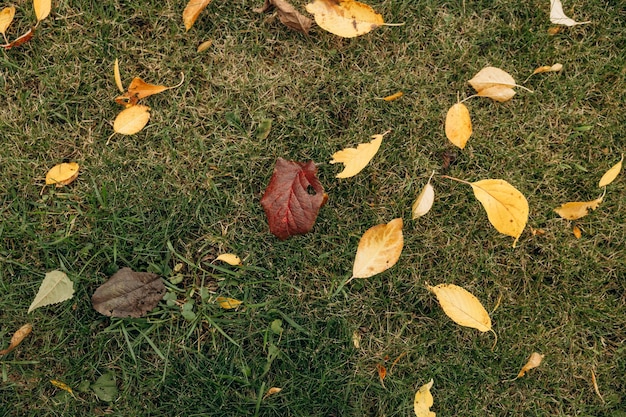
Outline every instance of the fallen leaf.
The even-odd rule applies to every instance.
[[[561,31],[562,27],[558,26],[556,26],[548,28],[547,33],[552,36],[556,35],[557,34]]]
[[[199,53],[203,52],[212,46],[213,42],[212,40],[208,40],[203,42],[197,47],[197,53]]]
[[[383,16],[378,14],[369,6],[354,0],[315,0],[305,6],[307,11],[314,15],[315,21],[321,28],[338,36],[349,38],[365,34],[378,27],[384,24]]]
[[[598,387],[597,379],[595,375],[595,373],[593,369],[591,369],[591,377],[594,390],[597,395],[601,400],[604,404],[605,402],[605,401],[599,390],[599,385]]]
[[[551,66],[542,66],[534,70],[535,71],[531,74],[533,75],[541,73],[550,72],[557,72],[562,70],[563,66],[562,64],[558,63]]]
[[[356,349],[360,349],[361,336],[359,332],[355,330],[352,335],[352,340],[353,344]]]
[[[30,29],[25,33],[16,39],[9,43],[1,46],[6,50],[8,50],[14,47],[17,47],[29,41],[34,35],[35,31],[35,27],[34,27]]]
[[[182,16],[186,31],[190,30],[199,16],[202,11],[207,7],[211,0],[190,0],[186,6],[183,12]]]
[[[31,304],[27,313],[29,313],[40,307],[58,303],[72,298],[74,293],[73,283],[64,272],[56,270],[45,274],[45,277],[41,284],[37,294]]]
[[[401,91],[399,91],[391,95],[384,97],[383,100],[388,102],[396,100],[402,97],[403,96],[403,92]]]
[[[124,93],[124,90],[121,78],[118,59],[116,57],[114,64],[114,77],[116,85],[121,93]]]
[[[376,364],[376,367],[379,378],[381,382],[382,384],[387,374],[387,371],[384,365],[380,364]]]
[[[126,267],[121,269],[112,276],[94,292],[91,300],[94,309],[104,315],[112,317],[141,317],[154,308],[163,297],[165,295],[166,289],[162,280],[159,276],[153,273],[143,272],[136,272]]]
[[[227,263],[234,266],[242,264],[241,260],[237,255],[230,253],[226,253],[224,254],[220,254],[216,259]]]
[[[434,400],[430,390],[432,387],[434,382],[432,378],[428,383],[419,388],[415,395],[414,400],[414,411],[417,417],[435,417],[437,413],[430,411],[430,407],[434,404]]]
[[[608,185],[614,181],[620,173],[622,168],[622,164],[624,159],[624,155],[622,154],[621,160],[607,171],[602,177],[599,182],[599,187],[603,187]]]
[[[402,218],[396,218],[385,224],[377,225],[367,230],[360,239],[354,262],[352,278],[367,278],[382,272],[390,268],[396,264],[399,258],[403,248],[403,236],[402,231],[403,223]]]
[[[225,297],[218,297],[217,296],[216,301],[223,309],[232,309],[236,308],[244,302],[241,301],[236,299]]]
[[[426,285],[428,289],[435,294],[445,314],[455,322],[460,325],[477,329],[482,332],[493,331],[491,327],[491,320],[488,313],[477,298],[472,294],[463,288],[453,284],[440,284],[434,287]]]
[[[49,14],[51,10],[51,0],[34,0],[33,3],[36,17],[38,21],[41,21],[45,19]]]
[[[477,96],[490,98],[496,101],[501,102],[505,102],[511,99],[516,93],[513,88],[501,85],[496,85],[482,90],[476,93]]]
[[[562,0],[551,0],[550,15],[550,19],[551,23],[563,25],[568,26],[572,26],[584,24],[591,23],[590,21],[581,22],[577,22],[570,18],[565,15],[561,1]]]
[[[477,96],[488,97],[500,102],[504,102],[509,100],[516,94],[512,87],[519,87],[530,91],[532,91],[518,85],[510,74],[498,68],[492,67],[485,67],[480,71],[471,79],[467,82],[477,91]]]
[[[54,380],[50,380],[50,383],[56,387],[66,391],[72,395],[73,396],[74,394],[72,388],[68,386],[68,385],[61,381],[56,380],[52,379]]]
[[[78,177],[79,171],[79,165],[75,162],[68,163],[63,163],[56,165],[47,172],[46,176],[45,181],[47,185],[53,185],[53,184],[57,187],[61,187],[65,185],[68,185],[74,181]]]
[[[270,181],[261,200],[269,225],[271,233],[283,240],[294,235],[305,234],[312,229],[320,209],[326,200],[323,187],[316,176],[317,168],[313,161],[304,163],[278,158]]]
[[[530,227],[531,234],[534,236],[542,236],[546,234],[546,231],[543,229],[536,229],[532,227]]]
[[[389,131],[382,134],[372,136],[373,140],[371,142],[359,144],[356,148],[346,148],[333,154],[330,164],[343,163],[345,166],[343,171],[336,175],[337,178],[348,178],[356,175],[368,164],[378,151],[381,145],[383,138]]]
[[[414,220],[418,218],[423,216],[429,212],[433,205],[435,196],[434,189],[430,182],[434,174],[434,170],[427,183],[412,205],[412,219]]]
[[[603,195],[596,199],[591,201],[583,202],[568,202],[563,204],[555,209],[554,210],[559,216],[565,219],[572,220],[576,220],[585,216],[589,213],[589,210],[595,210],[603,200],[604,193]]]
[[[143,129],[150,119],[149,107],[144,105],[135,105],[121,111],[115,119],[113,127],[115,132],[125,135],[132,135],[137,133]]]
[[[536,352],[533,352],[529,358],[526,364],[522,367],[517,376],[516,379],[524,376],[526,372],[530,370],[531,369],[538,367],[542,361],[544,357],[544,355]]]
[[[580,228],[576,225],[574,225],[572,231],[574,235],[577,239],[580,239],[582,236],[582,232]]]
[[[117,398],[118,394],[118,390],[116,385],[115,376],[114,372],[110,371],[100,376],[91,387],[95,394],[101,401],[112,402]]]
[[[15,14],[15,6],[6,7],[0,11],[0,33],[4,36],[5,42],[9,43],[6,37],[5,33],[9,26],[12,22]]]
[[[13,335],[10,341],[9,346],[5,349],[0,351],[0,355],[5,355],[13,350],[31,333],[32,329],[32,324],[25,324],[18,329]]]
[[[265,394],[263,397],[263,399],[265,399],[270,396],[278,393],[282,391],[282,388],[276,387],[271,387]]]
[[[291,4],[284,0],[265,0],[264,5],[259,8],[254,9],[255,12],[262,13],[266,12],[274,7],[277,9],[279,18],[281,22],[290,28],[308,35],[312,22],[312,20],[298,12]]]
[[[456,146],[462,149],[466,146],[466,144],[472,133],[472,125],[469,111],[463,103],[456,103],[447,112],[445,124],[445,133],[447,138]]]

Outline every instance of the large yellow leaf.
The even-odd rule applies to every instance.
[[[426,287],[435,294],[445,314],[455,322],[460,325],[477,329],[482,332],[493,331],[491,327],[491,320],[488,313],[477,298],[472,294],[463,288],[453,284],[440,284],[434,287],[428,286]]]
[[[60,271],[53,271],[45,274],[45,277],[40,286],[38,293],[28,309],[28,313],[37,308],[44,306],[61,302],[66,300],[72,298],[74,293],[73,282],[68,278],[66,274]]]
[[[623,154],[621,160],[607,171],[602,177],[599,182],[599,187],[603,187],[608,185],[614,181],[620,173],[622,168],[622,165],[624,158]]]
[[[354,262],[352,278],[367,278],[382,272],[390,268],[397,263],[403,248],[403,237],[402,230],[403,222],[401,218],[397,218],[386,224],[381,224],[368,229],[363,235],[360,240]]]
[[[581,202],[571,202],[565,203],[553,210],[560,216],[565,219],[571,220],[575,220],[583,217],[587,215],[590,210],[595,210],[599,205],[602,202],[604,194],[596,199],[591,201]]]
[[[15,6],[10,6],[5,8],[0,11],[0,33],[4,36],[7,29],[13,20],[15,13]],[[8,41],[5,36],[5,40],[8,44]]]
[[[61,187],[65,185],[68,185],[72,182],[78,177],[79,169],[79,164],[75,162],[70,162],[68,163],[63,163],[56,165],[48,171],[46,176],[45,181],[47,185],[54,185],[57,187]]]
[[[448,139],[456,146],[462,149],[466,146],[466,144],[472,133],[472,125],[469,111],[463,103],[456,103],[447,112],[445,124],[445,133]]]
[[[49,14],[51,10],[51,0],[34,0],[33,3],[34,8],[36,17],[38,21],[41,21],[45,19]]]
[[[581,22],[577,22],[565,15],[561,1],[562,0],[551,0],[550,15],[550,19],[551,23],[563,25],[568,26],[572,26],[590,23],[590,21]]]
[[[127,135],[132,135],[142,130],[150,119],[149,107],[144,105],[136,105],[126,109],[119,113],[114,122],[114,132]]]
[[[358,145],[357,148],[346,148],[333,154],[330,164],[343,163],[345,166],[343,171],[336,175],[337,178],[348,178],[356,175],[367,165],[378,151],[381,145],[384,135],[389,132],[386,132],[382,134],[372,136],[373,140],[369,143],[363,143]]]
[[[352,0],[312,0],[314,1],[306,5],[306,10],[310,13],[314,15],[316,23],[322,28],[338,36],[349,38],[365,34],[378,27],[384,24],[383,16],[378,14],[368,5]]]
[[[186,6],[184,10],[182,15],[184,24],[187,31],[192,27],[195,22],[202,11],[207,7],[211,0],[190,0]]]
[[[437,413],[430,411],[430,407],[433,405],[434,401],[432,394],[431,395],[430,390],[434,382],[432,378],[428,383],[419,388],[415,395],[414,400],[414,411],[417,417],[435,417]]]

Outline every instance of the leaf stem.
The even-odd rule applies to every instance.
[[[441,175],[440,177],[449,179],[466,184],[471,186],[472,184],[470,182],[453,177],[445,175]]]

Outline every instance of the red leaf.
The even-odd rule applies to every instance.
[[[317,168],[313,161],[304,163],[278,158],[269,184],[261,200],[262,205],[268,219],[271,233],[283,241],[292,235],[304,234],[310,231],[314,224],[320,208],[324,205],[326,200],[323,187],[316,176]]]

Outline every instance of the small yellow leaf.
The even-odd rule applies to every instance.
[[[119,113],[114,122],[114,126],[113,127],[115,132],[126,135],[132,135],[142,130],[148,122],[150,117],[149,107],[144,105],[135,105],[124,110]]]
[[[432,174],[427,183],[412,205],[412,219],[414,220],[428,213],[432,207],[434,200],[435,196],[434,189],[430,182],[432,178]]]
[[[36,17],[38,21],[41,21],[45,19],[49,14],[51,10],[51,0],[34,0],[33,3]]]
[[[68,163],[63,163],[56,165],[47,172],[46,176],[45,181],[47,185],[53,185],[53,184],[57,187],[61,187],[65,185],[68,185],[72,182],[78,177],[79,169],[79,165],[75,162]]]
[[[282,388],[276,387],[271,387],[265,394],[263,397],[263,399],[265,399],[270,396],[278,393],[282,391]]]
[[[590,23],[590,21],[581,22],[577,22],[570,18],[565,15],[561,1],[562,0],[551,0],[550,17],[550,21],[554,24],[558,24],[568,26],[572,26]]]
[[[574,235],[577,239],[580,239],[582,236],[582,232],[580,228],[576,225],[574,225],[572,231]]]
[[[603,196],[598,197],[600,198],[591,201],[583,202],[570,202],[562,204],[562,205],[554,210],[559,216],[565,219],[572,220],[576,220],[585,216],[589,213],[589,210],[595,210],[603,200]]]
[[[339,36],[349,38],[365,34],[378,27],[384,24],[383,16],[378,14],[369,6],[354,0],[315,0],[305,6],[307,11],[315,16],[315,21],[321,28]]]
[[[463,103],[456,103],[447,112],[445,124],[445,132],[446,136],[453,144],[463,150],[472,133],[472,125],[469,111]]]
[[[403,96],[403,92],[402,91],[398,91],[398,92],[383,98],[383,100],[388,102],[396,100]]]
[[[516,87],[516,83],[512,76],[506,72],[498,68],[492,67],[485,67],[480,71],[471,79],[468,82],[479,94],[481,91],[494,86]]]
[[[7,354],[17,347],[32,331],[32,324],[25,324],[16,331],[11,338],[9,346],[5,349],[0,351],[0,355],[4,355]]]
[[[41,284],[39,289],[27,312],[27,314],[38,308],[52,304],[55,304],[72,298],[74,293],[73,283],[64,272],[56,270],[45,274],[45,277]]]
[[[502,85],[496,85],[481,90],[476,94],[477,96],[490,98],[496,101],[501,102],[505,102],[511,99],[516,93],[513,88]]]
[[[602,395],[601,395],[595,374],[594,370],[592,368],[591,370],[591,374],[592,384],[595,392],[604,404],[605,402],[605,401]]]
[[[381,224],[368,229],[363,235],[360,240],[354,262],[352,278],[367,278],[382,272],[390,268],[397,263],[403,248],[403,238],[402,229],[403,223],[402,218],[397,218],[386,224]]]
[[[199,16],[202,11],[207,7],[211,0],[190,0],[186,6],[183,12],[182,16],[186,31],[190,30]]]
[[[428,383],[419,388],[415,395],[414,400],[414,411],[417,417],[435,417],[437,413],[430,411],[430,407],[434,404],[434,400],[430,390],[432,387],[434,382],[432,378]]]
[[[336,175],[337,178],[348,178],[356,175],[368,164],[378,151],[381,145],[384,135],[388,133],[388,131],[382,134],[372,136],[373,140],[369,143],[363,143],[358,145],[357,148],[346,148],[333,154],[330,164],[343,163],[345,166],[343,171]]]
[[[526,372],[530,370],[539,366],[541,362],[544,357],[545,356],[536,352],[533,352],[527,362],[521,369],[516,378],[519,378],[524,376]]]
[[[208,40],[203,42],[197,47],[197,53],[199,53],[203,52],[212,46],[213,42],[212,40]]]
[[[428,286],[426,287],[435,294],[445,314],[455,322],[460,325],[477,329],[482,332],[493,331],[491,327],[491,320],[488,313],[477,298],[472,294],[463,288],[452,284],[440,284],[434,287]]]
[[[234,266],[242,264],[241,260],[237,255],[230,253],[226,253],[218,256],[216,259],[227,263]]]
[[[124,90],[121,78],[118,59],[116,57],[114,64],[114,77],[116,85],[121,93],[124,93]]]
[[[217,297],[216,301],[220,306],[221,307],[225,309],[233,309],[237,307],[243,303],[242,301],[236,299],[225,297]]]
[[[541,73],[550,72],[557,72],[562,70],[563,66],[562,64],[558,63],[551,66],[542,66],[534,70],[533,75]]]
[[[622,164],[624,159],[623,153],[621,160],[607,171],[602,177],[599,182],[599,187],[603,187],[608,185],[614,181],[620,173],[622,168]]]
[[[73,391],[68,385],[63,382],[56,380],[52,379],[54,380],[50,380],[50,383],[56,387],[66,391],[71,394],[73,395]]]
[[[6,31],[13,20],[15,13],[15,6],[10,6],[5,8],[0,11],[0,33],[4,36]]]

